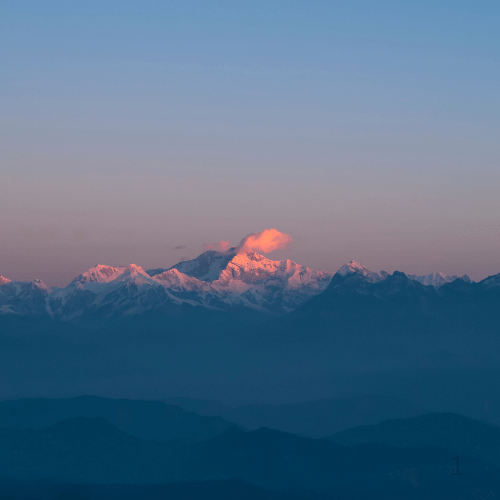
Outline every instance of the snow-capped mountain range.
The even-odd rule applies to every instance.
[[[382,281],[390,275],[385,272],[374,272],[353,261],[341,267],[336,273],[315,271],[289,260],[274,261],[254,252],[239,252],[233,247],[226,252],[206,251],[195,259],[181,262],[168,269],[154,269],[146,271],[134,264],[124,267],[96,266],[78,276],[65,288],[49,287],[39,280],[31,282],[16,282],[0,276],[0,314],[45,315],[67,321],[90,317],[110,317],[120,315],[134,315],[149,311],[166,311],[173,307],[184,305],[196,306],[225,311],[249,309],[268,314],[277,315],[289,312],[325,290],[335,274],[340,278],[355,273],[370,283]],[[409,275],[410,279],[437,288],[456,279],[471,283],[467,276],[457,277],[434,273],[426,276]]]

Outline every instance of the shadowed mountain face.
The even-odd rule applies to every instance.
[[[186,261],[182,261],[167,269],[160,268],[147,270],[147,272],[150,276],[154,276],[163,273],[172,269],[176,269],[180,272],[188,276],[202,281],[211,282],[218,280],[221,274],[232,260],[236,257],[237,253],[234,249],[224,252],[220,252],[213,250],[209,250],[203,253],[194,259]]]
[[[355,427],[328,437],[334,442],[345,445],[351,445],[365,443],[380,443],[400,447],[410,447],[435,445],[452,450],[455,454],[466,455],[487,461],[500,467],[500,427],[469,419],[457,414],[445,413],[433,413],[412,418],[389,420],[376,425]]]
[[[261,487],[284,489],[297,487],[318,490],[333,488],[347,488],[408,498],[408,492],[426,497],[430,491],[441,492],[452,486],[451,451],[437,447],[394,448],[381,444],[370,444],[345,447],[326,440],[313,440],[265,429],[247,433],[232,427],[213,439],[189,446],[180,442],[156,443],[139,439],[124,433],[102,419],[77,418],[64,421],[54,426],[40,430],[26,429],[5,429],[0,432],[0,469],[5,475],[21,481],[49,478],[54,481],[80,483],[121,483],[137,484],[238,478]],[[492,495],[500,492],[500,470],[486,463],[463,456],[460,461],[466,478],[464,493],[468,491],[470,485],[480,486]],[[435,495],[428,498],[440,498]]]
[[[484,282],[475,284],[459,280],[436,289],[421,284],[397,272],[377,282],[370,282],[354,272],[345,276],[335,275],[326,290],[286,316],[262,325],[246,346],[248,357],[253,353],[255,358],[259,357],[260,377],[266,369],[270,380],[289,377],[297,383],[316,388],[328,381],[338,394],[375,393],[398,396],[410,400],[423,407],[434,408],[439,401],[450,409],[464,399],[469,410],[483,408],[499,408],[494,388],[500,381],[498,362],[500,358],[500,329],[497,312],[500,296],[500,287]],[[471,401],[481,392],[486,398],[472,406]]]
[[[188,442],[194,442],[210,438],[234,425],[218,416],[202,416],[195,413],[184,411],[181,407],[154,401],[128,400],[117,400],[88,396],[83,396],[70,399],[31,399],[0,402],[0,428],[26,428],[41,429],[48,426],[57,424],[70,418],[102,418],[111,423],[119,429],[135,437],[155,441],[182,440]]]

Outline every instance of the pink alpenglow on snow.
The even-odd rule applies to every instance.
[[[290,235],[281,232],[274,228],[270,228],[258,233],[252,233],[243,238],[237,248],[238,253],[250,252],[252,251],[264,254],[272,252],[279,249],[283,249],[291,243],[292,239]]]
[[[220,252],[226,252],[230,247],[230,242],[228,241],[224,241],[220,241],[211,243],[207,243],[203,245],[203,249],[204,251],[213,250]]]

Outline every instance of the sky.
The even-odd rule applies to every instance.
[[[356,1],[105,1],[0,1],[0,274],[15,280],[39,279],[61,287],[95,264],[166,267],[201,254],[205,244],[221,240],[236,246],[245,235],[273,227],[292,236],[292,244],[267,256],[273,259],[289,258],[314,269],[334,271],[353,258],[371,269],[422,274],[437,271],[469,275],[475,281],[500,272],[500,49],[500,3],[496,1]]]

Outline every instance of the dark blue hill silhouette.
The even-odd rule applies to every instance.
[[[332,500],[336,499],[349,500],[387,500],[391,498],[387,494],[374,496],[374,494],[354,490],[336,489],[323,492],[300,489],[288,490],[270,490],[247,483],[238,478],[220,481],[209,481],[187,482],[153,485],[107,485],[59,484],[46,481],[42,482],[24,483],[13,481],[0,482],[0,499],[5,500],[132,500],[275,500]]]
[[[448,413],[433,413],[412,418],[389,420],[376,425],[355,427],[328,437],[334,442],[345,445],[351,445],[365,443],[380,443],[400,447],[411,447],[435,445],[451,450],[456,454],[471,456],[491,463],[500,467],[500,427],[467,418],[460,415]]]
[[[339,488],[386,494],[400,499],[409,493],[423,495],[430,491],[446,491],[451,484],[451,451],[439,447],[396,448],[381,444],[367,444],[345,447],[325,439],[317,440],[266,429],[247,432],[232,427],[208,441],[189,445],[180,442],[156,443],[133,437],[119,430],[101,418],[78,418],[67,420],[42,430],[24,429],[3,429],[0,433],[0,473],[19,481],[48,480],[67,483],[146,484],[185,481],[199,481],[239,478],[246,482],[265,488],[282,489],[298,488],[320,490]],[[500,492],[500,470],[483,462],[462,456],[462,468],[467,475],[468,487],[487,487],[489,492]]]
[[[44,479],[66,482],[124,483],[149,483],[160,482],[169,477],[176,477],[179,463],[188,447],[180,442],[157,443],[136,438],[120,430],[102,418],[88,418],[81,417],[62,421],[55,425],[41,430],[8,428],[0,430],[0,471],[5,471],[7,476],[24,481]]]
[[[191,465],[193,474],[204,477],[218,473],[223,470],[231,476],[240,477],[250,482],[276,488],[282,488],[288,486],[325,489],[337,485],[352,487],[356,484],[368,484],[376,477],[385,484],[389,473],[396,471],[406,471],[413,468],[446,471],[450,463],[449,451],[434,446],[413,448],[396,448],[378,444],[364,444],[346,447],[341,446],[331,447],[328,440],[304,438],[265,428],[250,432],[244,432],[236,428],[231,428],[211,440],[199,444],[200,451]],[[472,467],[481,467],[485,464],[465,458]]]
[[[234,424],[215,416],[202,416],[192,412],[185,411],[181,407],[157,401],[132,400],[128,399],[111,399],[92,396],[82,396],[68,399],[26,399],[0,402],[0,427],[32,428],[39,429],[52,425],[67,419],[79,417],[101,417],[127,433],[140,438],[157,441],[166,441],[176,439],[184,440],[190,442],[207,439],[216,435]]]

